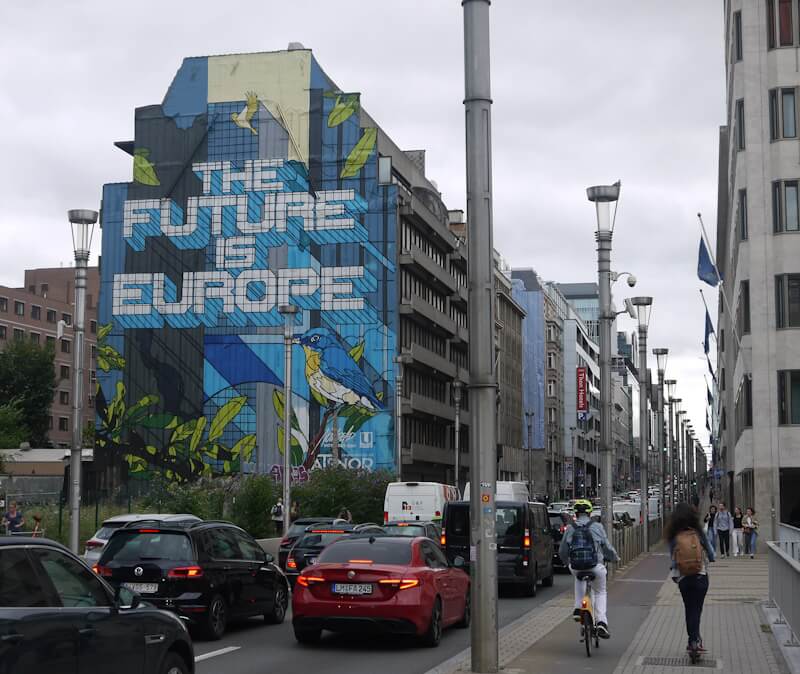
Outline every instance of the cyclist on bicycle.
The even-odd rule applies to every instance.
[[[559,550],[559,556],[575,578],[575,608],[572,615],[575,621],[581,621],[581,604],[586,591],[586,580],[579,580],[578,574],[593,573],[594,604],[597,635],[607,640],[610,636],[607,617],[607,570],[603,562],[617,562],[619,558],[617,553],[610,542],[602,525],[591,519],[592,503],[584,498],[575,502],[576,521],[569,526],[563,536]]]

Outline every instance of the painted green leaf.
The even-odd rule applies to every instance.
[[[178,421],[179,421],[177,416],[173,416],[173,418],[167,424],[164,428],[167,429],[172,429],[177,427],[178,425]]]
[[[97,340],[100,341],[106,338],[111,332],[113,328],[113,323],[108,323],[101,326],[99,326],[97,334]]]
[[[175,427],[170,438],[170,445],[176,444],[180,443],[193,435],[198,422],[196,419],[187,421]]]
[[[365,346],[365,342],[361,341],[349,350],[349,354],[354,360],[357,364],[363,356]]]
[[[120,370],[124,369],[126,361],[119,353],[116,349],[108,345],[101,345],[97,352],[97,360],[98,368],[105,372],[108,372],[112,370]]]
[[[147,408],[158,403],[160,399],[158,395],[153,394],[149,394],[144,396],[138,401],[132,405],[128,409],[125,415],[125,422],[131,425],[137,424],[139,420],[147,415]]]
[[[231,471],[231,462],[229,461],[224,461],[223,464],[223,472],[226,473],[230,473]]]
[[[311,394],[314,399],[319,405],[323,407],[327,407],[328,403],[327,399],[325,398],[314,389],[310,389]]]
[[[375,393],[376,397],[376,398],[381,401],[382,401],[384,397],[384,393],[381,391]]]
[[[203,434],[206,424],[206,416],[201,416],[198,420],[190,441],[189,446],[190,451],[194,452],[197,448],[199,444]]]
[[[133,175],[134,181],[146,185],[155,186],[160,185],[160,181],[156,173],[154,166],[147,158],[151,152],[146,148],[137,148],[134,152],[134,164]]]
[[[210,446],[203,449],[203,453],[210,458],[215,460],[218,458],[219,450],[220,446],[215,443]]]
[[[292,434],[290,453],[293,459],[297,452],[299,452],[302,462],[302,458],[304,455],[304,451],[298,439]],[[278,448],[281,455],[284,453],[284,430],[281,425],[278,429]]]
[[[171,427],[167,425],[174,421],[177,426],[177,418],[170,414],[156,414],[144,418],[138,422],[138,425],[145,428],[150,428],[161,429]]]
[[[231,452],[232,456],[241,458],[239,460],[250,461],[254,449],[256,445],[256,437],[253,433],[240,438],[238,442],[232,447]]]
[[[273,404],[279,419],[283,420],[284,414],[285,412],[283,391],[276,389],[273,392]],[[293,408],[292,413],[291,424],[293,429],[300,430],[299,422]]]
[[[117,422],[123,418],[125,411],[125,404],[124,400],[125,392],[125,387],[123,381],[117,381],[116,386],[116,392],[109,406],[109,418],[115,420]]]
[[[151,455],[155,455],[158,453],[158,449],[153,446],[149,445],[146,447],[146,451]]]
[[[377,136],[377,128],[366,128],[359,140],[350,152],[346,160],[345,165],[340,174],[340,178],[349,178],[356,177],[369,158],[375,147]]]
[[[335,127],[347,120],[359,107],[359,99],[358,94],[337,96],[336,101],[328,117],[327,124],[329,128]]]
[[[147,467],[147,462],[142,458],[131,454],[127,454],[125,458],[129,466],[129,472],[133,473],[137,473],[145,471]]]
[[[219,409],[211,423],[207,440],[212,441],[218,439],[223,433],[225,428],[239,413],[246,402],[247,398],[243,395],[230,400]]]
[[[293,466],[297,466],[301,465],[304,461],[304,452],[300,446],[293,443],[290,451],[291,457],[290,461]]]

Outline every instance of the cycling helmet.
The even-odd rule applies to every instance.
[[[584,499],[578,499],[574,505],[574,509],[576,513],[586,513],[588,514],[592,512],[593,508],[591,501]]]

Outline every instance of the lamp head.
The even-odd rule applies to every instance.
[[[462,399],[463,384],[464,383],[457,379],[452,383],[452,391],[453,401],[456,403],[460,403]]]
[[[651,352],[656,356],[657,362],[657,369],[659,373],[663,375],[665,370],[667,361],[668,353],[668,349],[664,348],[656,348]]]
[[[674,401],[674,397],[676,385],[676,380],[665,380],[664,384],[666,388],[668,398]]]
[[[614,185],[596,186],[587,188],[587,198],[596,205],[597,221],[597,233],[609,233],[613,231],[613,223],[610,216],[610,203],[618,201],[621,183],[618,181]]]
[[[652,306],[653,298],[646,296],[638,296],[631,299],[631,303],[636,309],[638,324],[640,328],[647,329],[649,323]]]
[[[98,212],[93,210],[85,209],[73,209],[68,211],[68,217],[70,224],[72,235],[74,252],[76,259],[88,259],[90,251],[94,226],[98,218]]]

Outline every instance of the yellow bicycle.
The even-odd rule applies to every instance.
[[[586,581],[586,590],[581,603],[580,614],[580,640],[584,642],[586,650],[587,657],[591,657],[592,645],[594,641],[594,647],[599,648],[600,643],[594,619],[592,597],[593,595],[592,582],[595,578],[595,574],[591,571],[581,571],[577,573],[577,579]]]

